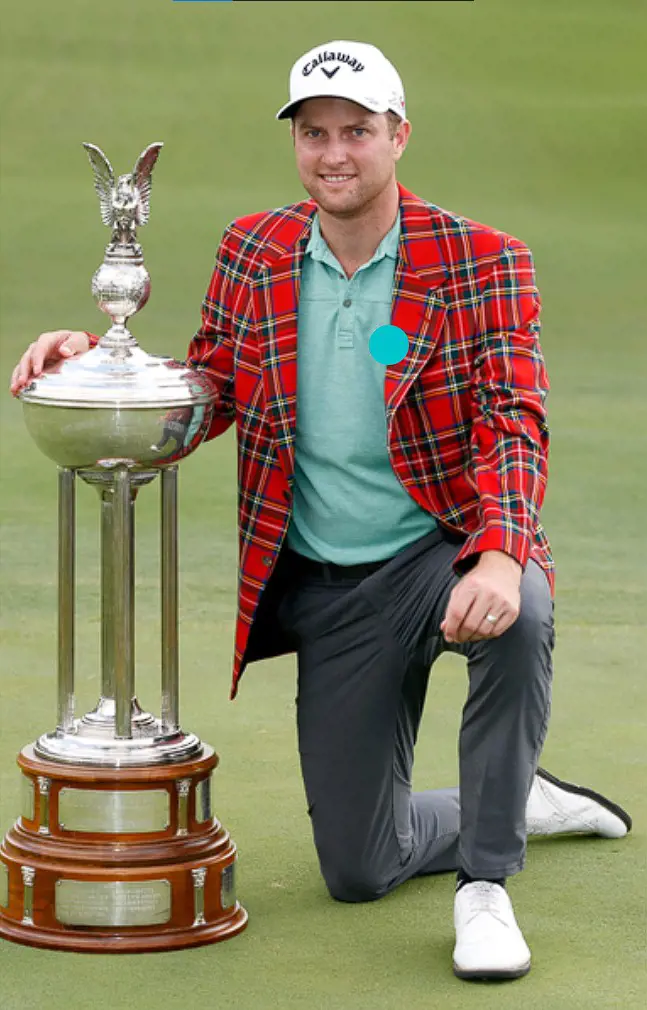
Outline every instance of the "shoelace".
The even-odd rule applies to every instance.
[[[463,888],[468,905],[468,921],[483,912],[493,915],[500,921],[505,923],[505,918],[502,914],[502,897],[497,889],[497,885],[484,881],[478,881]]]

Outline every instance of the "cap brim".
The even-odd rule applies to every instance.
[[[275,118],[279,120],[291,117],[302,103],[314,98],[325,97],[333,97],[340,98],[358,105],[370,112],[378,114],[388,111],[388,106],[380,107],[370,106],[354,98],[349,98],[347,94],[335,93],[330,91],[326,91],[319,94],[312,94],[296,100],[290,101],[278,111]]]

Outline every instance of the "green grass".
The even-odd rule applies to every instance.
[[[644,335],[644,57],[647,23],[643,0],[486,0],[450,2],[172,4],[169,0],[31,2],[3,10],[1,143],[2,285],[0,349],[4,382],[21,349],[42,330],[65,326],[100,329],[104,324],[89,296],[89,281],[107,242],[81,141],[97,142],[121,173],[153,139],[167,143],[155,172],[151,223],[141,235],[153,284],[152,299],[132,328],[147,349],[181,356],[195,327],[220,231],[235,215],[300,197],[286,126],[274,122],[292,61],[309,46],[335,37],[367,39],[383,47],[403,72],[414,134],[400,173],[403,183],[432,201],[516,233],[533,247],[544,301],[544,346],[553,384],[551,480],[544,515],[558,561],[556,677],[553,716],[543,761],[556,771],[608,792],[635,814],[635,832],[624,841],[554,840],[531,843],[528,868],[510,887],[535,958],[532,975],[514,986],[469,987],[451,976],[451,878],[411,882],[383,901],[365,906],[343,906],[328,899],[318,873],[299,774],[294,737],[294,659],[290,657],[249,667],[236,705],[227,703],[235,605],[235,446],[231,432],[183,464],[181,486],[183,722],[220,751],[216,810],[241,847],[239,893],[251,916],[248,930],[234,941],[190,952],[115,958],[47,953],[0,942],[0,1005],[7,1010],[43,1005],[83,1010],[99,1000],[117,1010],[221,1004],[242,1010],[484,1008],[633,1008],[643,1005],[644,869],[645,590]],[[5,831],[19,810],[16,751],[53,724],[55,709],[55,472],[29,441],[18,406],[7,394],[0,399],[2,662],[0,669],[0,828]],[[415,784],[451,785],[456,775],[456,731],[466,682],[460,662],[450,657],[436,667],[419,746]],[[95,492],[83,487],[79,502],[79,707],[90,707],[98,686],[97,502]],[[141,493],[138,509],[138,686],[143,704],[157,706],[156,488]]]

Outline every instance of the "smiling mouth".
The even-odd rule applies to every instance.
[[[342,174],[324,174],[320,176],[326,183],[335,185],[338,184],[342,184],[349,181],[355,177],[354,175]]]

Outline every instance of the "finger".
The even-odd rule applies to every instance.
[[[45,342],[41,343],[40,340],[32,345],[31,356],[31,367],[33,375],[41,375],[45,361],[50,349],[48,345]]]
[[[470,598],[470,604],[464,608],[459,622],[454,632],[454,637],[457,642],[462,643],[471,640],[473,635],[477,634],[487,614],[493,610],[496,600],[491,591],[477,584],[471,589]],[[499,605],[499,610],[503,608]]]
[[[52,349],[53,351],[57,351],[59,355],[70,356],[76,352],[69,339],[72,337],[72,331],[67,330],[61,332],[59,335],[59,339],[56,344]]]
[[[18,364],[13,370],[10,381],[10,392],[14,395],[18,392],[19,388],[19,378],[18,380],[20,366]]]
[[[460,582],[452,591],[444,619],[440,624],[446,641],[451,642],[458,641],[457,633],[470,608],[476,595],[476,590],[466,589]]]
[[[18,382],[20,386],[24,386],[26,383],[32,371],[32,349],[34,345],[31,345],[21,358],[18,367]]]
[[[496,638],[504,634],[512,625],[516,621],[518,614],[511,610],[505,610],[501,615],[497,621],[492,627],[491,633],[489,637]]]
[[[489,595],[478,595],[470,612],[459,631],[460,641],[475,641],[490,636],[502,612],[501,604],[497,606],[495,600]],[[489,620],[488,617],[496,617],[495,621]]]
[[[516,619],[517,615],[513,610],[506,609],[497,616],[497,620],[494,622],[485,619],[479,629],[472,637],[471,641],[477,641],[485,639],[496,638],[504,634],[512,625]]]
[[[477,628],[471,635],[468,641],[479,641],[496,637],[502,632],[498,630],[502,627],[504,616],[503,612],[498,614],[490,609]]]

